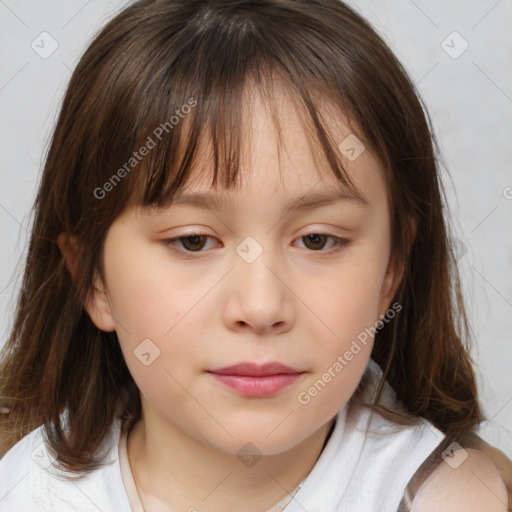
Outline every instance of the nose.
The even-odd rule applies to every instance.
[[[233,272],[231,272],[227,292],[227,299],[224,310],[224,320],[229,329],[241,332],[247,332],[251,331],[259,335],[273,335],[282,333],[290,330],[295,320],[295,314],[293,302],[293,295],[289,283],[290,278],[284,271],[284,265],[277,263],[277,259],[271,251],[265,249],[255,261],[248,262],[236,254]]]

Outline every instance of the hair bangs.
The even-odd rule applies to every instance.
[[[321,101],[318,93],[316,98],[307,90],[297,90],[293,85],[293,81],[280,70],[262,71],[258,68],[246,77],[238,77],[226,95],[224,87],[213,88],[209,96],[200,95],[203,85],[186,87],[172,103],[164,97],[156,97],[153,102],[154,108],[147,116],[138,138],[137,148],[151,148],[138,171],[130,180],[130,203],[144,207],[165,208],[170,206],[176,194],[194,180],[207,175],[211,177],[211,186],[216,189],[219,184],[225,190],[240,187],[244,175],[240,169],[250,172],[248,158],[252,140],[251,125],[246,121],[252,118],[252,98],[256,89],[260,94],[272,120],[276,136],[279,164],[284,146],[282,122],[279,113],[281,93],[291,99],[309,141],[309,146],[318,169],[331,173],[341,184],[354,193],[359,193],[345,169],[337,137],[323,114],[326,110],[325,93]],[[186,115],[178,121],[178,113],[186,110]],[[326,106],[334,107],[334,100]]]

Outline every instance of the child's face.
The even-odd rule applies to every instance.
[[[369,331],[389,307],[400,277],[387,271],[390,252],[390,221],[388,200],[380,166],[367,148],[355,161],[346,160],[346,168],[368,204],[345,200],[315,208],[291,210],[285,205],[299,197],[312,198],[314,194],[344,192],[326,168],[319,170],[293,107],[282,97],[281,117],[287,151],[282,153],[281,180],[273,124],[256,94],[253,116],[246,120],[253,125],[252,171],[239,191],[209,190],[209,174],[189,184],[184,192],[208,192],[229,198],[223,206],[206,208],[190,205],[175,205],[163,212],[128,209],[111,225],[104,247],[105,283],[97,283],[107,290],[108,300],[100,293],[88,310],[97,326],[105,330],[116,330],[128,367],[142,393],[144,416],[186,433],[201,442],[233,454],[250,441],[264,454],[276,454],[292,448],[324,426],[347,402],[360,380],[370,355],[373,341]],[[279,362],[303,373],[289,380],[288,386],[259,397],[249,390],[248,395],[227,385],[209,371],[243,362]],[[164,244],[166,239],[191,236],[198,232],[209,237],[179,239],[171,246]],[[339,144],[350,134],[350,129],[338,126]],[[350,240],[349,245],[337,245],[334,237]],[[325,233],[331,237],[305,237]]]

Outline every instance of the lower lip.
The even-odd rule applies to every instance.
[[[243,395],[255,397],[265,397],[270,396],[291,385],[297,381],[301,377],[302,373],[294,374],[281,374],[256,377],[252,376],[230,375],[226,375],[211,373],[215,378],[224,384],[234,389]]]

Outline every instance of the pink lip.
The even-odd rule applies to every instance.
[[[258,377],[282,374],[297,374],[302,373],[302,371],[292,368],[277,362],[268,363],[261,365],[249,362],[245,362],[226,367],[209,371],[212,373],[224,375],[237,375]]]
[[[247,396],[260,397],[264,397],[272,395],[296,382],[304,372],[299,370],[294,369],[280,363],[268,363],[263,365],[259,365],[252,363],[242,363],[237,365],[209,371],[217,380],[230,387]]]

